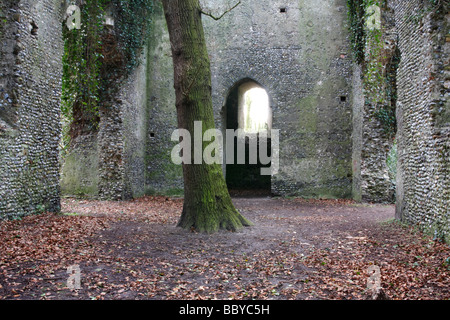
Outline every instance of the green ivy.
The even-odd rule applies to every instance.
[[[397,72],[400,61],[400,52],[397,47],[390,61],[386,67],[385,84],[385,93],[386,97],[384,103],[380,105],[376,114],[375,114],[383,126],[386,134],[392,137],[395,135],[397,127],[396,111],[397,97]]]
[[[366,96],[375,104],[380,102],[384,99],[381,93],[384,82],[383,67],[381,60],[383,52],[382,32],[381,29],[370,29],[366,27],[366,22],[371,18],[367,10],[370,6],[375,5],[381,8],[382,0],[347,0],[349,25],[353,55],[356,62],[363,66],[364,74],[365,87],[367,91]]]
[[[75,104],[79,105],[83,109],[94,113],[98,113],[99,92],[100,88],[99,83],[99,76],[102,62],[101,49],[101,35],[103,24],[104,0],[90,0],[81,6],[81,28],[69,30],[64,23],[63,25],[64,49],[63,62],[62,95],[62,102],[61,107],[63,115],[69,119],[72,119],[72,111]]]
[[[384,46],[382,27],[378,28],[368,28],[365,23],[372,18],[367,10],[373,5],[383,8],[386,4],[385,0],[347,0],[349,24],[353,54],[355,62],[361,65],[363,73],[363,82],[366,104],[374,107],[373,117],[377,118],[383,126],[387,135],[394,137],[396,130],[396,117],[395,113],[396,95],[396,72],[398,65],[400,55],[394,57],[388,66],[384,65],[386,61]]]
[[[116,20],[120,49],[124,52],[126,63],[126,70],[129,71],[136,67],[140,60],[139,57],[141,50],[146,43],[149,37],[151,24],[150,21],[151,14],[153,11],[153,0],[112,0],[115,22]]]
[[[365,19],[365,5],[363,0],[347,0],[348,14],[348,18],[349,24],[351,45],[352,45],[353,56],[356,62],[361,64],[364,60],[365,44],[365,33],[364,29]]]
[[[63,116],[70,124],[74,119],[74,112],[85,114],[87,119],[91,119],[90,130],[96,130],[99,118],[98,111],[100,102],[108,100],[115,89],[112,81],[125,78],[128,72],[134,69],[139,62],[140,53],[149,36],[150,28],[150,17],[153,7],[153,0],[90,0],[86,1],[76,0],[75,3],[81,8],[81,29],[69,30],[63,22],[64,52],[63,61],[62,98],[61,108]],[[104,22],[106,10],[111,10],[114,20],[113,32],[105,27]],[[69,139],[62,139],[67,148]],[[70,135],[70,131],[66,130],[64,132]]]

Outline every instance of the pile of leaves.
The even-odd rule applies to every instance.
[[[96,250],[89,241],[95,233],[107,227],[107,222],[99,218],[83,216],[60,216],[53,214],[47,213],[40,215],[29,216],[19,221],[3,221],[0,225],[0,298],[20,298],[28,291],[40,290],[39,294],[46,295],[45,284],[54,279],[56,270],[65,269],[69,265],[77,264],[86,257],[94,256]],[[34,298],[38,298],[36,291]]]
[[[390,222],[369,230],[365,236],[357,237],[349,237],[348,241],[340,242],[335,248],[318,250],[304,260],[304,264],[315,269],[304,288],[312,295],[319,299],[370,299],[372,291],[367,288],[370,266],[376,266],[380,268],[381,274],[381,286],[385,295],[384,299],[403,300],[448,300],[450,296],[450,250],[448,245],[423,234],[413,227],[403,225],[398,222]]]
[[[83,200],[68,198],[63,200],[63,211],[67,214],[71,214],[85,216],[93,216],[105,218],[110,221],[131,221],[143,223],[164,225],[165,224],[176,224],[180,215],[183,204],[183,200],[179,198],[172,198],[161,196],[147,196],[128,201],[113,201]]]
[[[65,214],[57,215],[48,213],[24,218],[20,221],[0,221],[0,299],[284,299],[369,299],[371,291],[367,289],[368,266],[377,265],[381,271],[381,285],[388,299],[450,299],[450,250],[448,245],[434,241],[413,228],[394,222],[379,224],[357,230],[357,236],[340,236],[328,247],[310,247],[308,252],[299,250],[301,244],[297,238],[290,240],[276,239],[276,233],[262,250],[245,250],[242,235],[223,232],[212,236],[191,233],[174,228],[182,208],[182,200],[163,197],[147,197],[136,200],[119,202],[66,199],[62,202]],[[81,289],[68,288],[67,267],[78,265],[81,271]],[[267,220],[267,225],[273,225],[273,220]],[[248,208],[249,212],[259,208]]]

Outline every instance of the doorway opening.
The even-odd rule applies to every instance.
[[[270,131],[272,128],[272,110],[268,94],[264,88],[254,80],[249,79],[245,79],[240,81],[231,89],[226,101],[225,110],[225,119],[226,129],[239,130],[240,133],[235,135],[233,143],[234,151],[232,155],[225,153],[226,163],[225,174],[228,187],[231,195],[247,196],[257,196],[255,195],[267,196],[271,194],[271,175],[261,175],[261,168],[270,167],[272,164],[262,163],[261,154],[271,157],[271,142]],[[244,163],[238,161],[239,143],[245,143],[245,159]],[[261,136],[267,135],[267,143],[263,143],[264,141]]]

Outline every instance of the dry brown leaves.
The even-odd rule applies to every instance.
[[[317,251],[305,259],[304,263],[315,270],[310,279],[310,283],[305,286],[312,297],[323,299],[368,299],[372,291],[367,289],[369,274],[368,268],[373,265],[379,267],[381,271],[381,286],[388,299],[397,300],[448,300],[450,296],[450,250],[448,245],[431,239],[413,228],[400,225],[399,223],[391,222],[373,230],[368,236],[353,237],[331,249]]]
[[[20,221],[0,222],[0,299],[5,295],[14,298],[20,298],[22,293],[42,282],[53,277],[55,270],[65,268],[69,264],[77,263],[87,256],[95,256],[95,251],[88,239],[97,232],[107,227],[107,222],[95,217],[63,216],[48,213],[40,215],[26,217]]]
[[[294,242],[274,242],[272,248],[246,254],[231,251],[229,245],[218,241],[204,242],[187,250],[176,243],[161,243],[161,251],[152,247],[159,254],[148,254],[148,248],[139,246],[148,242],[147,233],[130,233],[114,239],[114,233],[107,238],[107,232],[124,223],[152,230],[157,227],[175,224],[182,209],[182,200],[162,197],[148,197],[131,201],[116,202],[64,199],[64,215],[45,214],[27,217],[20,221],[0,222],[0,299],[367,299],[369,293],[367,289],[368,267],[375,264],[381,268],[381,285],[390,299],[450,299],[449,263],[450,251],[448,245],[434,241],[411,228],[407,228],[397,223],[390,223],[375,227],[356,237],[344,237],[329,249],[312,248],[309,255],[300,254]],[[77,264],[82,267],[82,290],[72,290],[67,287],[67,267]],[[158,236],[156,231],[148,237]],[[156,244],[160,243],[160,239],[153,239]]]

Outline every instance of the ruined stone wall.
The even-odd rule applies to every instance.
[[[353,157],[353,198],[359,201],[381,203],[395,203],[395,174],[389,170],[388,159],[390,153],[394,151],[395,125],[387,127],[379,118],[380,109],[392,105],[394,109],[396,101],[391,101],[396,92],[387,92],[392,89],[386,87],[391,85],[388,81],[396,76],[388,67],[389,63],[395,56],[397,45],[397,35],[395,25],[393,8],[389,6],[383,6],[381,11],[380,28],[380,39],[375,43],[366,40],[364,47],[364,60],[360,63],[355,63],[353,75]],[[368,79],[374,71],[373,67],[379,62],[379,83],[372,83]],[[380,53],[374,56],[369,53],[374,50],[373,46],[379,46]],[[373,91],[373,86],[378,86],[379,90]],[[372,94],[376,94],[376,103],[372,95]],[[365,26],[366,34],[370,33]]]
[[[272,178],[272,193],[284,195],[298,195],[308,197],[351,197],[352,183],[351,151],[352,147],[351,60],[347,38],[346,5],[345,0],[331,1],[256,1],[246,0],[218,21],[203,15],[204,26],[211,63],[213,102],[217,128],[225,129],[224,109],[228,94],[238,82],[244,79],[251,79],[262,85],[269,95],[273,112],[273,129],[280,129],[280,172]],[[181,171],[173,167],[170,160],[170,152],[175,143],[170,142],[170,135],[176,127],[176,118],[173,87],[173,73],[167,32],[161,10],[154,19],[157,26],[149,51],[149,62],[154,65],[149,72],[149,124],[149,151],[152,155],[148,167],[148,184],[152,189],[161,190],[182,186]],[[209,11],[218,17],[234,3],[228,1],[201,1],[205,11]]]
[[[397,108],[398,130],[398,158],[399,156],[397,183],[397,218],[419,226],[434,233],[436,237],[450,239],[449,202],[450,197],[449,170],[450,117],[449,94],[450,67],[449,8],[448,2],[441,2],[445,8],[438,10],[427,1],[414,0],[410,1],[393,1],[395,8],[395,17],[401,54],[401,61],[398,73],[398,103]]]
[[[145,47],[138,59],[139,63],[129,72],[124,71],[126,65],[112,15],[109,19],[109,25],[105,25],[102,32],[103,50],[107,54],[102,61],[100,73],[100,80],[104,89],[100,94],[99,103],[99,121],[98,126],[77,136],[72,140],[62,168],[61,188],[64,195],[98,198],[108,200],[122,200],[142,196],[145,192],[145,175],[147,112],[146,106],[147,98],[147,55]]]
[[[163,10],[161,5],[155,5],[154,12],[152,18],[152,32],[150,36],[148,48],[147,98],[148,118],[147,143],[146,158],[146,185],[147,193],[154,194],[168,194],[183,195],[183,181],[182,168],[173,164],[171,160],[171,152],[176,143],[170,140],[172,133],[177,127],[177,121],[175,105],[175,93],[173,85],[173,66],[169,36]]]
[[[146,191],[145,177],[146,173],[146,152],[148,148],[147,128],[148,124],[147,95],[147,79],[148,61],[146,48],[143,48],[140,65],[133,71],[128,80],[119,93],[119,97],[122,104],[123,113],[124,153],[124,198],[137,197],[144,195]]]
[[[60,183],[61,187],[61,192],[63,196],[76,196],[91,197],[93,198],[98,197],[98,183],[99,179],[98,170],[99,161],[97,132],[92,132],[94,133],[80,135],[71,141],[70,148],[63,159],[61,179]]]
[[[0,81],[0,218],[18,218],[24,215],[48,210],[56,212],[60,210],[59,167],[60,115],[60,102],[62,65],[61,60],[63,47],[61,29],[64,8],[61,0],[34,0],[10,1],[1,1],[0,8],[1,21],[0,34],[2,46],[1,52]]]
[[[98,191],[100,199],[122,200],[142,196],[145,192],[145,162],[147,117],[146,102],[147,98],[146,89],[146,75],[147,67],[146,52],[144,51],[139,65],[124,79],[116,84],[119,88],[111,101],[103,102],[100,111],[100,118],[98,138],[98,157],[99,178]]]

